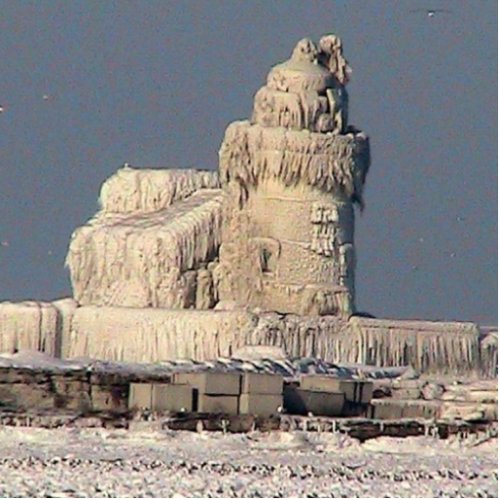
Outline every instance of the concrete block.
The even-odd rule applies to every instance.
[[[239,414],[249,414],[261,416],[269,416],[278,413],[278,408],[283,405],[283,396],[280,394],[263,394],[245,393],[240,395],[239,404]]]
[[[93,410],[102,411],[123,411],[127,410],[128,404],[128,398],[129,388],[128,384],[126,385],[98,386],[100,385],[91,384],[91,401]]]
[[[415,400],[417,401],[407,401],[407,404],[403,406],[403,418],[415,418],[432,419],[437,418],[440,412],[440,403],[432,401]]]
[[[243,373],[241,379],[241,393],[270,394],[276,394],[281,395],[283,391],[283,377],[279,375],[260,373]]]
[[[0,384],[14,384],[18,383],[27,384],[44,384],[49,383],[50,378],[48,374],[40,371],[25,369],[14,367],[0,367]]]
[[[186,385],[158,384],[152,384],[152,407],[153,411],[185,411],[189,412],[193,410],[193,387]]]
[[[367,381],[362,381],[357,383],[361,384],[360,388],[358,385],[358,388],[359,400],[355,402],[357,402],[363,404],[368,404],[371,400],[373,396],[374,385],[373,382]]]
[[[240,379],[241,377],[239,373],[221,373],[199,372],[197,373],[179,373],[175,374],[174,379],[175,384],[189,385],[198,390],[200,394],[219,395],[239,395],[240,391]]]
[[[392,420],[399,419],[403,418],[403,407],[400,402],[396,402],[385,400],[373,400],[370,406],[369,418],[388,420]]]
[[[129,395],[128,404],[129,409],[152,409],[152,384],[144,383],[130,383]]]
[[[52,383],[52,389],[55,393],[54,398],[54,402],[55,408],[66,409],[70,409],[82,411],[87,411],[91,409],[90,386],[87,382],[83,382],[79,380],[72,380],[66,377],[53,378]]]
[[[393,388],[391,394],[392,398],[396,399],[409,400],[416,400],[421,398],[421,392],[420,388]]]
[[[235,415],[238,413],[238,396],[218,396],[200,393],[198,393],[197,404],[195,411],[211,413],[221,413]]]
[[[344,405],[342,411],[342,417],[369,417],[369,404],[363,403],[352,402],[345,400]]]
[[[397,379],[392,382],[392,387],[396,389],[420,389],[426,384],[425,380],[417,379]]]
[[[498,400],[498,392],[495,390],[471,391],[466,389],[450,390],[441,395],[440,398],[445,401],[458,401],[484,403],[496,403]]]
[[[376,399],[373,399],[370,405],[370,410],[368,414],[370,418],[394,420],[403,418],[430,419],[439,417],[441,404],[435,401],[415,400]]]
[[[300,384],[301,389],[313,391],[317,391],[338,393],[340,392],[344,393],[347,401],[361,403],[367,403],[371,400],[373,392],[373,383],[368,381],[335,378],[330,376],[312,375],[305,375],[301,377]]]
[[[301,414],[305,415],[311,412],[313,415],[336,416],[341,416],[346,396],[341,392],[327,392],[306,390],[297,388],[292,386],[285,387],[283,400],[286,411],[292,414]]]
[[[464,398],[467,401],[483,403],[498,403],[498,391],[489,391],[483,390],[485,391],[473,391],[467,392]]]
[[[498,420],[498,405],[491,403],[458,402],[443,402],[442,404],[441,411],[439,416],[444,419],[478,420],[484,420],[491,421]]]
[[[18,383],[12,384],[6,383],[0,385],[0,406],[9,407],[15,409],[27,410],[32,409],[42,410],[55,408],[55,395],[51,390],[49,384],[28,384]]]

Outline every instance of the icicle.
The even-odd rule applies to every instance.
[[[160,211],[144,214],[125,215],[115,213],[101,212],[85,226],[74,233],[67,258],[67,264],[70,269],[75,298],[82,304],[134,306],[173,307],[188,307],[196,304],[195,294],[196,278],[192,271],[213,259],[217,254],[221,239],[222,219],[222,193],[218,190],[200,190],[186,199]]]
[[[273,177],[281,180],[287,185],[294,185],[301,182],[331,192],[341,189],[348,195],[356,194],[357,199],[361,199],[362,184],[358,180],[366,177],[369,165],[369,155],[364,153],[361,159],[357,157],[359,148],[354,147],[359,143],[366,143],[364,147],[368,149],[368,139],[362,134],[344,136],[309,133],[281,128],[268,128],[246,122],[237,122],[228,127],[220,152],[220,161],[221,177],[223,184],[240,179],[245,185],[248,181],[256,185],[270,173]],[[245,161],[238,155],[237,161],[228,152],[241,149],[245,151]],[[315,141],[319,152],[307,151],[311,141]],[[266,158],[267,162],[263,164],[258,158]],[[254,137],[261,137],[262,141],[256,142]],[[325,155],[324,150],[332,151]]]
[[[18,303],[4,302],[0,303],[0,352],[14,352],[18,350],[33,350],[40,351],[52,356],[60,356],[62,346],[69,333],[71,318],[76,307],[76,303],[71,299],[65,299],[52,303],[28,301]]]
[[[219,182],[217,172],[206,172],[189,169],[135,169],[126,167],[119,170],[104,183],[101,189],[100,203],[103,210],[109,212],[129,213],[138,212],[145,213],[152,212],[166,208],[175,202],[186,198],[199,189],[208,188],[219,188]]]

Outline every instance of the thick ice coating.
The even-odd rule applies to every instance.
[[[317,45],[309,39],[300,40],[288,60],[271,69],[265,86],[256,93],[252,119],[228,125],[220,151],[219,173],[190,170],[122,168],[102,185],[100,200],[102,209],[96,216],[73,234],[67,259],[76,300],[82,305],[208,309],[249,308],[306,315],[333,315],[346,318],[354,311],[354,203],[362,204],[362,192],[369,165],[369,143],[366,135],[347,125],[347,94],[345,89],[350,73],[340,39],[334,35],[326,35]]]
[[[265,86],[256,93],[252,120],[232,123],[228,126],[220,152],[220,177],[224,192],[224,222],[219,264],[214,271],[218,277],[219,295],[223,302],[287,313],[306,315],[333,315],[347,318],[355,309],[354,203],[363,204],[362,193],[370,161],[368,137],[348,124],[348,100],[345,88],[351,71],[344,57],[340,39],[332,34],[321,38],[318,46],[309,39],[299,41],[289,60],[271,69]]]
[[[162,171],[125,169],[120,171],[104,184],[101,194],[103,209],[88,223],[74,232],[67,257],[67,264],[70,269],[75,299],[82,305],[109,305],[135,307],[206,308],[214,307],[215,299],[211,275],[208,268],[217,255],[220,242],[223,194],[219,189],[206,189],[218,185],[216,174],[212,173],[178,170]]]
[[[310,40],[306,38],[298,42],[289,60],[273,67],[268,76],[266,85],[258,91],[255,100],[252,122],[268,127],[283,127],[298,130],[307,129],[311,131],[341,133],[345,132],[348,124],[348,97],[345,89],[351,70],[343,55],[342,41],[334,35],[328,35],[321,39],[318,47]]]
[[[73,233],[67,257],[74,298],[51,302],[0,303],[0,351],[36,350],[62,357],[88,356],[107,360],[149,362],[186,357],[198,361],[230,356],[244,346],[264,346],[283,349],[290,356],[316,357],[329,362],[413,367],[427,373],[461,374],[496,377],[498,362],[498,330],[481,332],[475,324],[374,319],[355,314],[355,248],[354,233],[355,205],[363,206],[363,190],[370,163],[370,147],[367,135],[348,124],[348,95],[346,89],[351,73],[339,37],[327,34],[316,43],[307,38],[299,41],[288,59],[272,68],[263,87],[256,92],[251,119],[233,122],[227,127],[219,154],[219,172],[179,169],[121,168],[102,185],[98,214]]]

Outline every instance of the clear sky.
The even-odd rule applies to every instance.
[[[489,325],[497,322],[497,2],[493,0],[261,1],[35,1],[0,0],[0,182],[0,300],[55,299],[72,293],[64,260],[72,231],[96,212],[100,184],[125,161],[135,166],[217,168],[217,153],[227,124],[250,116],[253,99],[272,65],[287,59],[295,43],[305,35],[315,39],[331,31],[342,37],[353,74],[350,86],[350,121],[371,137],[372,165],[367,179],[365,212],[357,217],[356,238],[358,261],[356,281],[358,308],[381,317],[472,320]],[[426,8],[444,9],[430,18]]]

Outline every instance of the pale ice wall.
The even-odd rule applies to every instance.
[[[242,208],[233,207],[233,211],[226,216],[223,234],[227,234],[220,249],[220,263],[215,269],[218,280],[219,295],[223,301],[233,300],[240,304],[266,311],[291,312],[304,315],[325,314],[334,314],[348,317],[352,312],[354,289],[354,215],[351,202],[340,195],[336,196],[302,185],[285,187],[278,179],[270,178],[260,181],[258,189],[249,189],[247,201]]]
[[[56,308],[58,313],[57,318],[57,335],[55,352],[62,358],[67,358],[69,354],[69,342],[72,325],[72,320],[74,313],[78,306],[78,303],[72,298],[66,298],[54,301],[51,304]]]
[[[61,356],[71,328],[71,317],[77,303],[72,299],[63,299],[52,303],[29,301],[17,303],[4,302],[0,303],[0,352],[14,352],[18,350],[37,350],[53,356]]]
[[[183,358],[203,360],[230,355],[233,349],[243,344],[246,332],[254,330],[258,318],[243,311],[221,311],[171,310],[155,308],[125,308],[88,306],[77,309],[73,319],[69,353],[70,357],[87,356],[100,359],[146,362]]]
[[[205,171],[190,169],[154,169],[123,167],[105,181],[101,188],[100,197],[100,203],[103,211],[107,212],[130,213],[148,213],[167,208],[177,201],[183,200],[200,189],[215,189],[220,187],[217,172]]]
[[[257,187],[260,181],[271,178],[280,180],[284,186],[294,186],[302,184],[333,194],[341,193],[358,201],[362,201],[363,186],[369,169],[370,153],[368,137],[362,132],[352,131],[345,134],[317,133],[304,130],[299,131],[283,128],[268,128],[245,121],[231,123],[227,128],[219,154],[220,160],[219,169],[222,186],[234,181],[240,188],[239,204],[245,202],[246,192],[250,187]]]
[[[221,238],[222,210],[222,191],[211,187],[219,185],[215,173],[177,170],[168,171],[134,170],[126,167],[106,181],[101,192],[102,210],[84,226],[73,233],[66,262],[70,270],[75,300],[84,305],[110,305],[135,307],[204,308],[214,307],[216,296],[212,281],[210,264],[217,256]]]
[[[53,303],[26,302],[22,303],[0,303],[0,352],[30,349],[65,358],[88,357],[113,361],[153,362],[182,358],[187,358],[201,361],[230,356],[241,347],[254,345],[282,347],[289,356],[312,357],[335,363],[350,363],[380,366],[412,366],[423,373],[452,374],[470,376],[497,377],[498,341],[496,332],[481,336],[477,325],[470,323],[391,320],[379,320],[355,317],[347,321],[334,316],[305,317],[272,313],[256,314],[244,311],[213,311],[84,306],[79,308],[73,299],[64,299]]]
[[[330,362],[363,364],[381,366],[405,366],[410,365],[421,372],[432,373],[471,374],[480,372],[479,339],[479,330],[476,324],[468,323],[454,323],[394,320],[376,320],[354,317],[347,322],[331,316],[317,317],[283,316],[269,314],[261,317],[257,328],[249,338],[249,343],[282,346],[291,356],[313,356]]]
[[[395,320],[375,319],[354,317],[349,320],[351,341],[348,349],[343,351],[342,356],[353,362],[361,362],[383,366],[400,366],[406,363],[411,365],[419,371],[430,373],[462,373],[479,372],[481,363],[480,356],[480,332],[478,326],[472,323]]]
[[[262,345],[282,347],[289,356],[313,357],[336,363],[353,363],[383,366],[412,366],[424,373],[481,374],[481,364],[478,326],[471,323],[454,323],[387,320],[370,320],[362,318],[352,318],[347,322],[334,316],[301,317],[296,315],[256,314],[243,311],[211,311],[116,308],[89,307],[78,308],[73,319],[69,353],[71,357],[86,356],[109,360],[150,362],[180,358],[204,360],[230,356],[239,348],[248,345]]]
[[[355,281],[354,221],[353,202],[363,206],[362,191],[370,163],[369,142],[367,136],[347,124],[348,100],[345,88],[351,70],[343,56],[341,40],[332,34],[322,38],[318,46],[308,39],[300,40],[289,60],[272,68],[263,87],[256,93],[251,121],[234,122],[228,126],[219,154],[219,170],[221,183],[225,193],[224,218],[220,262],[216,269],[220,297],[224,303],[233,302],[243,307],[304,315],[335,315],[347,319],[355,310]]]
[[[495,330],[481,336],[480,341],[480,347],[481,369],[482,373],[492,378],[496,378],[498,374],[498,331]]]

